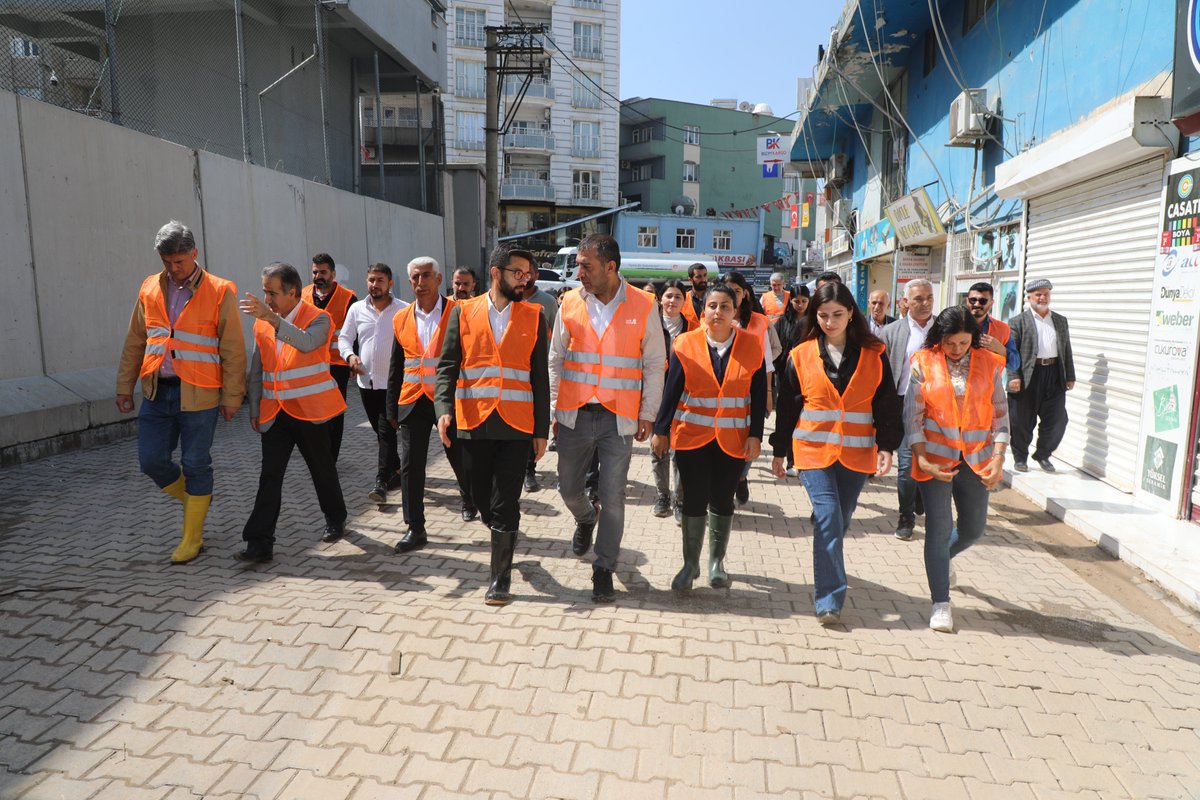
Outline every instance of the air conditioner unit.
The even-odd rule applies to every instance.
[[[844,153],[833,154],[827,163],[825,176],[826,182],[832,185],[837,186],[843,185],[848,180],[847,158]]]
[[[619,163],[619,168],[627,170],[631,168],[631,162],[627,160],[621,160]]]
[[[988,123],[990,116],[986,89],[968,89],[960,94],[951,102],[949,113],[949,146],[974,146],[978,140],[988,135]]]

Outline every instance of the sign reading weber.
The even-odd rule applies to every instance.
[[[924,188],[919,188],[886,207],[885,214],[892,224],[896,236],[902,246],[907,246],[938,243],[946,239],[946,232],[934,207]]]
[[[1200,202],[1200,166],[1184,157],[1169,164],[1163,193],[1159,248],[1156,259],[1151,310],[1153,319],[1148,343],[1141,420],[1138,495],[1180,514],[1187,467],[1188,440],[1200,320],[1196,302],[1200,292]]]

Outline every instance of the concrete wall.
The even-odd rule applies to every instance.
[[[0,328],[16,345],[0,367],[0,464],[55,450],[55,438],[86,444],[88,432],[121,421],[113,405],[115,370],[138,287],[145,276],[162,269],[152,245],[158,227],[172,217],[181,219],[195,231],[202,265],[238,284],[239,290],[260,292],[260,269],[272,261],[289,261],[306,275],[311,254],[325,249],[350,270],[349,285],[361,294],[368,261],[384,261],[400,272],[413,255],[430,255],[445,263],[443,218],[361,196],[206,152],[200,152],[30,99],[0,91],[0,220],[0,252],[5,252],[6,291],[0,295]]]
[[[361,22],[360,29],[396,60],[423,74],[431,84],[445,87],[447,74],[445,62],[447,23],[440,15],[431,12],[431,8],[425,0],[349,0],[347,7],[338,9],[338,15]]]

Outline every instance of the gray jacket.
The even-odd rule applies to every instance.
[[[1030,384],[1037,358],[1038,339],[1034,312],[1030,309],[1008,320],[1012,335],[1020,356],[1020,371],[1008,370],[1009,381],[1020,377],[1022,390]],[[1063,315],[1050,311],[1057,339],[1059,356],[1057,366],[1064,383],[1076,381],[1072,351],[1067,320]]]
[[[902,381],[910,368],[906,355],[910,332],[908,317],[902,317],[885,326],[879,333],[879,337],[886,345],[889,362],[898,393]]]

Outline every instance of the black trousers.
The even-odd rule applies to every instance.
[[[270,549],[275,539],[275,531],[281,508],[284,477],[293,449],[298,448],[308,467],[326,524],[343,525],[348,515],[341,489],[336,465],[331,452],[330,436],[332,420],[320,423],[298,420],[280,411],[268,429],[261,434],[262,462],[258,489],[253,510],[244,528],[242,538],[254,548]]]
[[[359,387],[359,392],[364,410],[369,422],[377,437],[378,445],[377,470],[376,479],[386,482],[400,469],[397,432],[392,428],[387,419],[386,410],[387,389],[363,389]]]
[[[1015,461],[1022,462],[1027,461],[1035,427],[1038,426],[1038,442],[1033,454],[1033,460],[1048,459],[1062,441],[1067,426],[1068,418],[1065,402],[1066,390],[1059,364],[1039,365],[1034,366],[1031,382],[1021,392],[1009,395],[1010,424],[1011,428],[1011,447]]]
[[[338,461],[344,430],[344,415],[340,415],[330,420],[330,428],[331,450],[334,462]],[[330,372],[336,383],[343,399],[347,398],[347,390],[350,374],[350,368],[346,365],[330,365]]]
[[[531,439],[470,439],[459,440],[467,475],[469,476],[471,497],[475,499],[482,521],[493,530],[504,532],[518,532],[520,523],[520,500],[525,464],[530,453]]]
[[[431,433],[436,424],[435,410],[432,402],[423,394],[400,423],[399,434],[402,499],[404,522],[415,531],[425,531],[424,499],[428,456]],[[470,485],[462,465],[461,448],[457,439],[456,430],[452,425],[449,432],[452,447],[443,449],[456,477],[462,502],[468,508],[474,508],[469,489]]]
[[[703,516],[709,511],[718,516],[728,516],[734,514],[734,494],[745,463],[743,459],[730,456],[722,450],[715,440],[699,448],[675,451],[675,458],[683,491],[682,514],[686,516]]]

